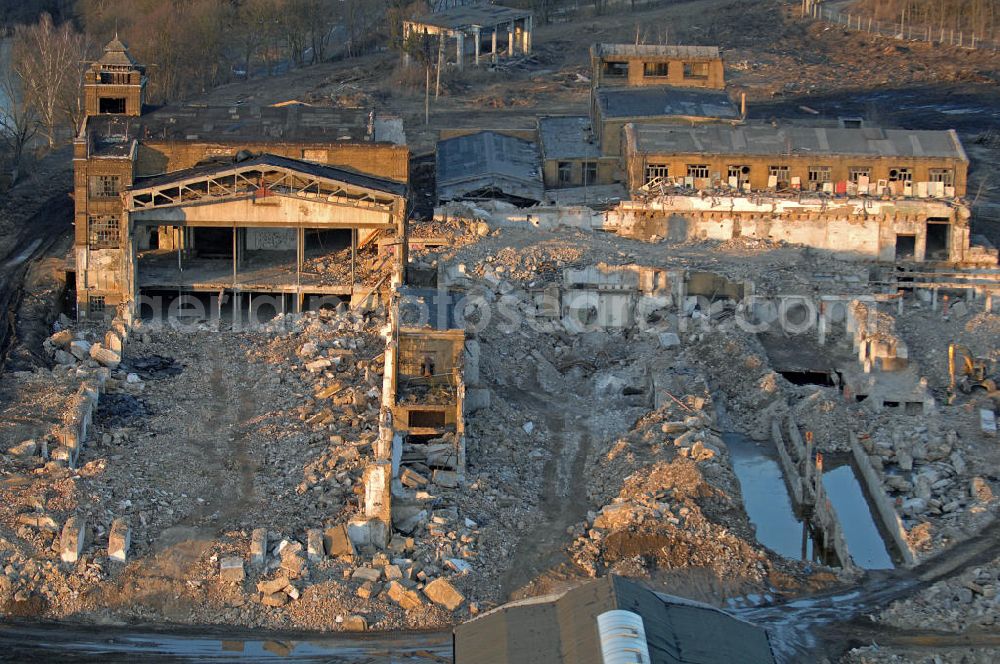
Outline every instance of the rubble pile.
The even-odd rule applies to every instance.
[[[929,629],[959,632],[977,628],[992,628],[1000,622],[1000,557],[984,565],[967,569],[957,575],[934,584],[912,597],[892,603],[879,614],[879,621],[902,629]]]

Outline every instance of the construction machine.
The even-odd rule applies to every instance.
[[[967,347],[953,343],[949,345],[948,354],[949,385],[948,396],[949,403],[954,400],[956,385],[962,393],[983,392],[995,395],[997,390],[997,382],[988,375],[988,368],[989,360],[975,357]],[[955,363],[960,360],[962,366],[958,369]],[[957,378],[957,373],[961,375]]]

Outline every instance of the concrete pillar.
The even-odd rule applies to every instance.
[[[987,313],[992,311],[992,293],[987,292],[985,298],[984,309]]]
[[[512,20],[508,25],[508,50],[507,57],[513,57],[515,50],[515,25]]]
[[[408,40],[410,31],[410,26],[404,22],[403,31],[403,42],[405,46]],[[411,58],[407,50],[404,47],[403,52],[403,61],[405,66],[409,66],[411,62]]]
[[[820,346],[825,345],[827,329],[827,319],[825,303],[821,302],[819,308],[817,324],[818,342]]]
[[[475,65],[477,68],[480,64],[481,36],[480,29],[476,27],[474,31],[475,59]]]
[[[933,287],[932,292],[932,301],[931,299],[932,306],[932,310],[936,311],[938,307],[938,289]]]
[[[456,35],[456,41],[457,45],[456,49],[457,53],[457,66],[459,70],[462,70],[464,65],[464,34],[459,31]]]
[[[497,63],[498,57],[497,51],[498,47],[497,40],[497,35],[499,26],[494,25],[492,31],[492,42],[491,59],[494,64]]]
[[[109,535],[108,554],[109,559],[124,563],[126,562],[131,540],[130,528],[124,519],[118,518],[113,521]]]
[[[527,55],[531,53],[531,42],[533,25],[532,27],[533,18],[530,16],[524,19],[523,42],[523,52]]]

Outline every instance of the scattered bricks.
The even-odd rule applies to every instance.
[[[90,357],[102,365],[114,370],[120,365],[121,359],[120,354],[106,348],[100,343],[95,343],[90,350]]]
[[[382,574],[382,570],[369,567],[359,567],[352,574],[352,580],[357,580],[377,582],[381,579]]]
[[[327,359],[324,358],[312,361],[305,364],[305,368],[312,373],[323,371],[331,366],[331,361]]]
[[[355,548],[348,535],[346,524],[344,524],[325,529],[323,538],[327,555],[335,558],[352,557],[355,555]]]
[[[315,397],[318,399],[326,399],[331,397],[343,389],[343,385],[339,382],[334,382],[325,388],[320,390],[315,393]]]
[[[281,607],[289,602],[289,596],[282,592],[271,593],[263,595],[261,599],[261,604],[270,607]]]
[[[286,576],[282,575],[274,579],[258,582],[256,586],[257,590],[263,594],[266,595],[278,592],[281,592],[290,585],[290,579]]]
[[[131,542],[131,532],[129,527],[124,519],[120,518],[113,521],[109,535],[108,553],[108,557],[113,560],[123,563],[127,561],[127,557]]]
[[[268,542],[267,530],[264,528],[258,528],[252,531],[249,550],[251,566],[260,568],[264,566],[266,559],[267,546]]]
[[[454,488],[458,487],[459,483],[458,473],[453,471],[435,470],[432,476],[433,482],[439,486],[446,488]]]
[[[438,578],[425,586],[423,590],[424,594],[433,602],[453,611],[459,607],[466,599],[455,589],[450,582],[443,578]]]
[[[310,417],[306,420],[306,424],[310,426],[316,426],[321,425],[334,418],[333,412],[329,409],[324,409]]]
[[[424,605],[416,591],[409,590],[397,581],[392,581],[388,586],[386,590],[386,595],[394,602],[400,606],[405,610],[412,610]]]
[[[123,350],[123,343],[121,338],[114,330],[109,330],[105,335],[104,342],[104,346],[109,350],[120,355]]]
[[[410,488],[416,488],[426,486],[428,483],[428,479],[410,468],[409,467],[403,469],[400,475],[400,480],[403,485]]]
[[[368,627],[367,620],[362,616],[354,614],[356,615],[350,615],[345,618],[343,622],[343,627],[345,631],[360,632],[367,631]]]
[[[85,544],[86,524],[84,519],[74,516],[67,520],[62,530],[60,544],[61,558],[63,562],[70,563],[76,563],[83,550]]]
[[[356,591],[357,596],[362,599],[368,600],[378,595],[381,590],[381,584],[370,581],[365,581]]]
[[[240,583],[244,580],[245,575],[243,559],[238,557],[225,557],[220,560],[220,580],[224,582],[233,583]]]
[[[392,581],[399,580],[403,578],[403,573],[399,566],[393,564],[391,565],[386,565],[383,570],[387,580]]]
[[[307,557],[310,562],[318,562],[322,560],[324,556],[324,548],[323,535],[321,529],[309,529],[307,532]]]
[[[45,514],[31,513],[18,515],[17,522],[21,524],[52,532],[56,532],[59,530],[57,522],[51,517]]]

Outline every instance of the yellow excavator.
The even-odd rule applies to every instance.
[[[955,387],[965,394],[970,394],[974,392],[983,392],[994,395],[997,390],[997,382],[988,376],[987,369],[989,363],[987,359],[975,357],[967,347],[953,343],[949,345],[948,354],[949,383],[948,400],[950,404],[956,396]],[[961,360],[960,377],[956,378],[957,369],[956,364],[957,360]]]

